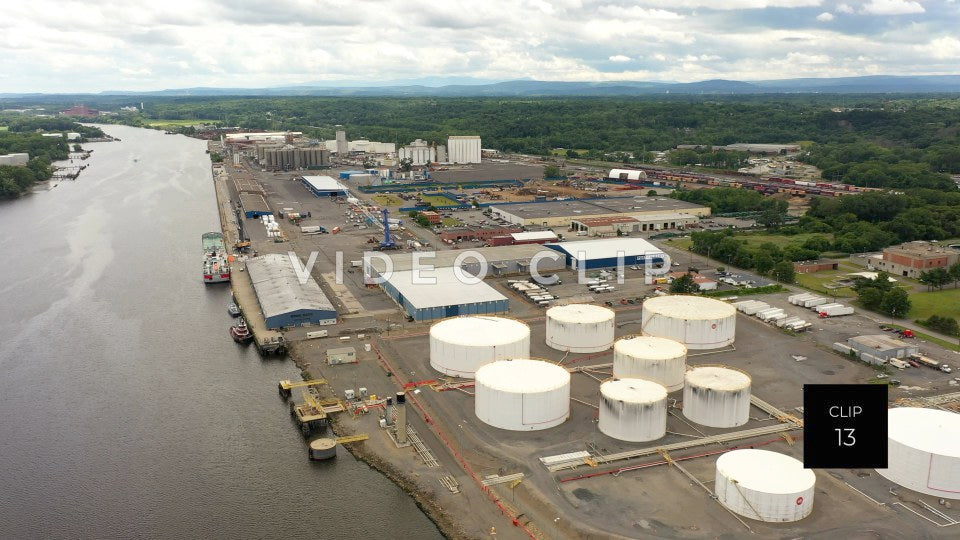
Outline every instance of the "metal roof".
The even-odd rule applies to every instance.
[[[336,179],[329,176],[302,176],[303,180],[311,186],[315,191],[348,191],[349,188]]]
[[[493,210],[505,212],[522,219],[531,219],[553,217],[569,217],[573,218],[621,213],[629,215],[656,212],[675,212],[687,210],[704,210],[709,211],[705,206],[676,199],[661,197],[637,196],[639,197],[614,197],[586,200],[569,200],[538,202],[528,202],[520,204],[492,205]]]
[[[416,273],[411,270],[393,272],[386,281],[396,288],[405,299],[416,309],[507,300],[505,296],[484,282],[472,283],[464,283],[459,280],[452,267],[438,267],[433,270],[422,270]],[[414,283],[415,279],[431,280],[431,283]]]
[[[515,241],[547,240],[555,240],[559,237],[552,231],[546,230],[548,231],[535,231],[515,233],[511,233],[511,235]]]
[[[249,259],[246,264],[247,271],[256,292],[264,316],[268,318],[300,310],[336,311],[333,305],[312,277],[308,277],[306,283],[301,283],[294,269],[293,263],[288,256],[277,254],[268,254]]]
[[[894,350],[904,348],[911,348],[913,346],[901,340],[893,338],[883,334],[879,335],[870,335],[856,336],[849,339],[849,341],[881,351]]]
[[[383,252],[370,252],[370,266],[378,272],[385,272],[386,264],[379,256],[385,256],[392,261],[393,272],[410,270],[414,267],[413,260],[414,252],[423,257],[418,261],[423,265],[431,265],[437,268],[452,268],[458,256],[472,252],[479,253],[491,266],[502,261],[525,261],[532,258],[538,253],[543,252],[548,256],[552,256],[556,252],[536,244],[520,244],[522,245],[499,246],[484,248],[412,252],[393,254],[388,255]],[[465,266],[476,262],[475,256],[465,256],[462,262]]]
[[[642,238],[611,238],[606,239],[575,241],[547,244],[547,246],[564,252],[581,261],[580,252],[584,252],[583,260],[590,260],[616,258],[619,252],[623,253],[625,257],[647,254],[652,255],[664,255],[663,251]]]

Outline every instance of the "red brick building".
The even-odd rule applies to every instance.
[[[506,227],[504,228],[458,228],[445,230],[440,233],[441,240],[449,242],[464,240],[477,240],[486,241],[496,236],[507,236],[513,233],[523,232],[520,227]]]
[[[428,220],[430,224],[440,224],[442,221],[442,216],[438,212],[432,211],[423,211],[419,214],[424,217]]]
[[[794,262],[794,269],[796,273],[812,273],[829,270],[837,270],[839,266],[839,262],[835,260],[823,259],[817,259],[819,260],[803,261]]]
[[[877,268],[893,275],[915,278],[919,277],[922,272],[941,267],[948,267],[960,260],[960,251],[936,244],[923,241],[916,241],[889,247],[883,250],[882,257],[871,261]]]
[[[94,109],[89,108],[82,104],[70,108],[59,113],[64,116],[77,117],[96,117],[99,115],[99,111]]]

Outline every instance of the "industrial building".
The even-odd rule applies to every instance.
[[[894,275],[915,278],[919,278],[920,274],[931,269],[949,267],[960,260],[960,251],[945,247],[938,244],[924,241],[914,241],[895,246],[888,247],[883,250],[881,258],[870,259],[871,266]]]
[[[12,154],[0,155],[0,165],[15,166],[25,166],[29,160],[29,154],[25,153],[10,153]]]
[[[523,232],[522,228],[518,227],[475,228],[467,227],[460,227],[446,229],[440,232],[439,237],[446,242],[454,242],[468,240],[478,240],[485,241],[494,237],[510,235],[516,233]]]
[[[465,283],[460,280],[452,267],[438,267],[431,271],[425,270],[421,271],[407,270],[395,271],[386,275],[386,280],[379,285],[415,322],[466,315],[475,315],[504,313],[509,310],[508,298],[483,282]],[[428,284],[415,282],[424,278],[436,281]]]
[[[611,239],[585,240],[545,244],[545,247],[556,250],[564,255],[567,266],[575,270],[581,268],[588,269],[611,268],[619,264],[630,265],[643,265],[649,262],[655,265],[661,265],[667,259],[663,251],[643,239],[637,238],[613,238]]]
[[[813,273],[822,271],[835,270],[839,269],[839,263],[837,260],[827,259],[816,259],[818,260],[800,261],[794,262],[794,269],[796,273]]]
[[[456,264],[456,260],[461,257],[460,268],[471,275],[478,275],[483,265],[476,259],[481,258],[487,263],[487,275],[496,276],[530,272],[533,265],[540,274],[546,275],[564,269],[564,259],[551,250],[535,244],[523,245],[480,248],[468,250],[450,250],[431,252],[418,252],[419,264],[433,266],[437,268],[451,268]],[[379,254],[371,253],[365,264],[365,275],[375,278],[383,276],[389,269],[394,272],[411,270],[414,266],[413,253]]]
[[[671,230],[682,230],[691,224],[696,223],[700,220],[699,216],[680,213],[664,213],[651,215],[640,218],[629,216],[599,217],[593,217],[571,220],[571,229],[579,233],[583,232],[587,236],[615,236],[619,234],[625,234]]]
[[[558,237],[553,231],[548,230],[544,231],[535,231],[512,233],[505,235],[490,237],[490,245],[495,246],[533,244],[543,244],[558,241]]]
[[[265,215],[272,215],[272,212],[263,195],[257,193],[239,192],[240,203],[246,218],[254,218]]]
[[[481,162],[481,140],[479,136],[449,136],[447,146],[448,162],[456,164],[472,164]]]
[[[303,176],[300,179],[304,185],[315,195],[319,197],[323,196],[327,197],[336,196],[347,196],[350,190],[343,184],[336,179],[329,176]]]
[[[330,166],[330,153],[327,149],[317,146],[298,147],[291,145],[258,144],[255,148],[255,155],[259,164],[267,170],[288,170],[325,167]]]
[[[570,228],[573,221],[588,218],[632,217],[638,220],[640,225],[647,223],[647,229],[640,227],[636,231],[657,230],[655,226],[651,230],[651,224],[661,223],[659,228],[678,228],[678,215],[687,216],[694,221],[698,218],[711,215],[709,207],[670,198],[637,196],[639,197],[615,197],[585,200],[579,199],[556,201],[519,203],[495,205],[489,208],[494,215],[511,223],[524,226],[561,227]]]
[[[866,335],[853,337],[848,339],[847,343],[850,348],[861,354],[865,353],[874,357],[886,360],[893,358],[903,358],[909,356],[918,352],[918,347],[887,335],[881,334],[877,335]]]
[[[396,144],[366,140],[364,139],[352,141],[340,140],[336,139],[324,141],[325,147],[329,149],[337,149],[338,155],[342,156],[348,154],[357,153],[386,155],[396,153]]]
[[[409,144],[401,147],[398,152],[398,156],[399,160],[410,159],[413,166],[423,166],[438,161],[438,148],[420,139],[417,139]]]
[[[88,117],[95,117],[99,116],[99,111],[85,106],[81,104],[82,105],[77,105],[60,112],[60,115],[64,116],[85,118]]]
[[[277,254],[269,254],[249,259],[245,265],[254,289],[268,329],[312,325],[329,325],[337,323],[337,311],[314,279],[310,277],[302,284],[288,256]]]
[[[253,143],[270,141],[277,142],[290,142],[295,138],[302,136],[302,132],[295,132],[285,131],[283,132],[245,132],[231,133],[224,136],[226,143]]]
[[[647,173],[641,170],[623,169],[613,169],[607,174],[609,179],[629,181],[643,181],[647,179]]]

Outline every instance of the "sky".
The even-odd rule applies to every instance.
[[[428,78],[433,84],[462,80],[477,82],[524,79],[578,81],[636,80],[689,82],[712,79],[759,80],[811,77],[960,74],[960,0],[879,0],[855,1],[811,0],[672,0],[668,1],[566,0],[154,0],[113,0],[77,1],[34,0],[4,3],[4,15],[0,20],[0,92],[94,92],[116,90],[144,91],[196,87],[256,88],[306,84],[331,85],[379,84]]]

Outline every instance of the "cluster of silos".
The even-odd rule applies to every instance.
[[[802,519],[812,513],[816,478],[813,471],[803,467],[803,463],[789,456],[771,451],[752,449],[741,449],[725,453],[717,460],[714,490],[718,502],[731,511],[742,516],[764,522],[793,522]]]
[[[527,431],[547,429],[563,423],[570,415],[570,374],[565,368],[553,363],[540,360],[518,358],[497,361],[483,365],[475,372],[475,413],[478,419],[489,425],[506,430]]]
[[[888,468],[876,470],[883,477],[899,485],[920,493],[942,498],[960,499],[960,414],[942,410],[921,408],[901,407],[888,410]]]
[[[615,314],[613,310],[600,306],[588,304],[571,304],[549,308],[546,313],[546,344],[556,350],[575,353],[587,353],[605,351],[614,344],[615,322]]]
[[[728,367],[716,366],[697,366],[686,372],[683,390],[683,415],[688,419],[700,425],[717,428],[730,428],[748,423],[751,403],[751,378],[745,373]]]
[[[668,295],[645,300],[642,307],[641,326],[643,334],[671,339],[682,343],[689,349],[714,349],[732,344],[735,338],[736,318],[736,309],[726,302],[704,297],[681,295]]]
[[[430,365],[439,372],[449,375],[466,378],[473,378],[476,372],[481,366],[494,361],[515,358],[528,358],[530,354],[530,329],[526,323],[509,318],[488,316],[466,316],[443,320],[433,325],[430,330]]]

